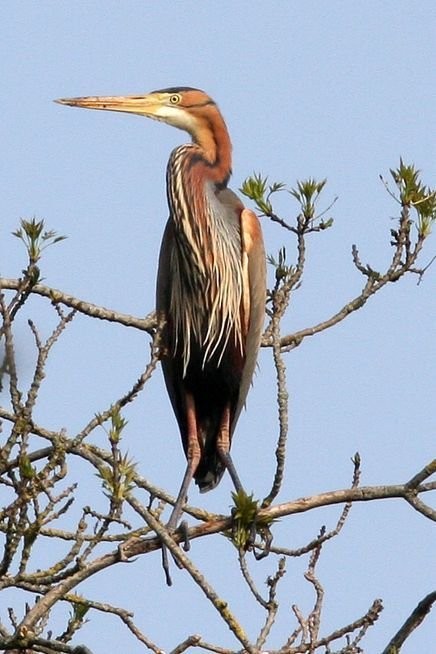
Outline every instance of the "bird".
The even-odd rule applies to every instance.
[[[259,219],[228,186],[232,170],[232,146],[227,126],[215,101],[202,90],[183,86],[162,89],[143,95],[64,98],[56,101],[61,104],[84,108],[130,113],[158,120],[189,133],[191,142],[178,146],[171,152],[167,166],[166,181],[169,212],[160,251],[156,289],[156,312],[161,325],[161,360],[166,387],[178,424],[187,461],[185,474],[167,528],[175,530],[182,513],[193,478],[202,493],[215,488],[227,468],[237,492],[243,488],[230,454],[231,441],[254,374],[264,323],[266,295],[266,265],[262,232]]]

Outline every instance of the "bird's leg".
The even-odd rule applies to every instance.
[[[186,502],[187,493],[191,482],[199,464],[201,456],[201,451],[198,436],[195,405],[193,396],[187,392],[186,397],[187,439],[188,439],[187,456],[187,465],[181,487],[175,504],[168,523],[167,528],[171,531],[175,530],[182,513],[184,503]]]
[[[237,492],[239,491],[243,491],[243,487],[238,475],[230,454],[230,405],[227,404],[223,412],[216,444],[217,450],[220,457],[228,471]]]
[[[187,455],[187,465],[181,486],[167,526],[167,528],[171,533],[175,530],[182,513],[186,500],[188,489],[200,461],[201,455],[201,451],[198,438],[195,404],[193,396],[187,392],[186,397],[187,435],[188,440]],[[162,563],[166,577],[167,586],[173,585],[170,577],[167,549],[162,543]],[[184,548],[186,552],[189,548],[189,543],[186,531],[186,526],[184,523],[184,535],[185,537]]]
[[[257,502],[247,495],[243,488],[230,454],[230,405],[227,405],[224,410],[222,416],[216,445],[219,456],[228,470],[234,485],[236,491],[240,496],[235,498],[235,506],[232,511],[233,521],[232,529],[234,537],[237,531],[240,527],[235,520],[235,514],[237,510],[237,504],[241,502],[246,505],[251,503],[254,508],[253,517],[245,527],[245,530],[247,535],[244,541],[243,549],[248,550],[254,549],[254,544],[256,536],[258,532],[257,525]],[[267,544],[267,551],[265,557],[271,548],[272,535],[270,540]]]

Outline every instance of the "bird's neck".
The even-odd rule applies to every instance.
[[[231,174],[232,158],[232,148],[230,139],[227,128],[221,115],[218,111],[214,111],[204,117],[200,122],[192,137],[196,152],[193,156],[193,166],[198,162],[202,175],[207,180],[213,182],[218,186],[222,187],[226,186]]]

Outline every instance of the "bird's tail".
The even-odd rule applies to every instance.
[[[195,482],[198,486],[201,493],[207,492],[215,488],[219,483],[225,471],[225,467],[216,452],[214,452],[209,454],[209,456],[203,456],[194,476]]]
[[[220,418],[220,411],[209,411],[207,417],[203,415],[199,426],[200,440],[202,443],[202,454],[199,465],[194,475],[194,479],[201,493],[207,492],[215,488],[219,483],[225,471],[225,466],[220,458],[216,448],[216,444],[219,430]]]

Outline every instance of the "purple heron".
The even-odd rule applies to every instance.
[[[167,390],[178,422],[188,466],[168,526],[174,530],[181,515],[190,483],[193,477],[203,493],[216,487],[227,467],[237,491],[242,488],[230,455],[231,439],[253,376],[263,327],[266,295],[265,255],[260,224],[254,212],[245,208],[239,198],[227,186],[231,173],[231,143],[226,125],[216,103],[203,91],[188,87],[176,87],[156,91],[146,95],[107,97],[83,97],[57,100],[62,104],[80,107],[132,113],[158,120],[188,132],[193,141],[172,150],[167,167],[167,192],[169,216],[162,241],[157,282],[157,311],[162,321],[162,364]]]

